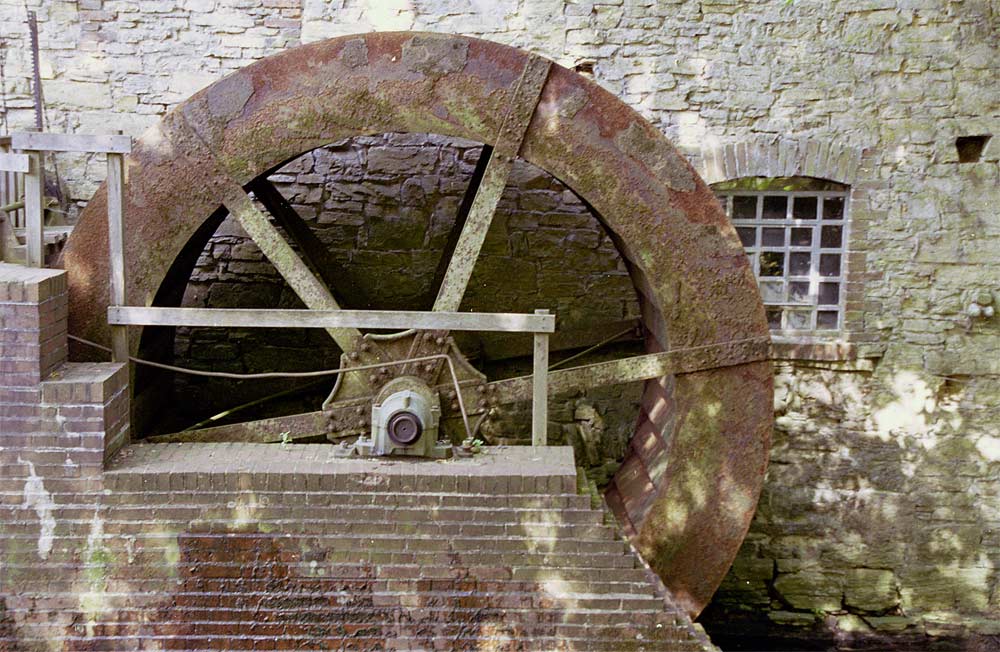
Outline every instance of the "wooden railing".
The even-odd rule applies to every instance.
[[[9,136],[2,136],[0,140],[0,211],[6,212],[11,228],[24,228],[24,221],[23,196],[24,175],[28,170],[28,161],[23,155],[15,155],[11,152]]]
[[[129,326],[168,326],[254,328],[343,328],[409,330],[432,330],[529,333],[534,334],[532,389],[532,446],[547,445],[547,408],[549,349],[549,335],[555,331],[555,317],[546,310],[537,310],[533,313],[491,313],[424,311],[336,310],[283,309],[220,309],[164,307],[133,307],[113,304],[108,306],[108,321],[112,328],[123,330]],[[111,245],[112,269],[116,257],[123,268],[123,254]],[[405,360],[360,367],[395,366]],[[113,352],[115,361],[128,361],[127,350],[124,358]]]
[[[100,136],[28,132],[15,133],[0,139],[0,207],[9,207],[8,216],[12,214],[11,227],[25,229],[26,265],[33,267],[44,267],[44,238],[44,178],[43,153],[50,152],[103,153],[107,155],[108,183],[108,213],[117,212],[119,222],[122,208],[121,191],[124,181],[124,155],[131,151],[131,137],[121,135]]]
[[[0,172],[13,176],[6,191],[15,196],[20,192],[23,199],[22,226],[26,229],[27,265],[44,267],[44,171],[42,163],[43,152],[70,152],[103,153],[107,155],[107,193],[109,264],[109,291],[108,322],[111,327],[113,361],[126,363],[130,360],[127,331],[128,326],[167,326],[317,328],[463,330],[533,334],[532,445],[545,445],[547,438],[548,335],[554,331],[555,318],[544,309],[531,314],[503,313],[466,313],[443,311],[414,312],[334,310],[212,309],[127,306],[124,248],[124,190],[125,178],[124,155],[131,151],[131,137],[121,135],[97,136],[29,132],[13,134],[0,142],[5,149],[0,153]]]

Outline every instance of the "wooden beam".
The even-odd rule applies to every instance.
[[[334,258],[326,247],[283,195],[266,177],[261,176],[250,183],[247,187],[255,196],[299,248],[305,261],[321,279],[339,304],[360,307],[369,306],[368,302],[357,285],[345,282],[346,278],[343,268]]]
[[[109,306],[108,311],[108,323],[119,325],[262,328],[313,328],[336,329],[353,328],[406,330],[412,328],[422,330],[493,331],[516,333],[552,333],[556,322],[553,314],[427,312],[411,311],[344,310],[226,309]]]
[[[132,146],[132,140],[130,136],[124,135],[89,135],[27,132],[12,134],[10,140],[11,148],[15,150],[29,150],[59,152],[105,153],[114,154],[127,154],[131,152]]]
[[[464,225],[442,281],[433,308],[437,311],[455,311],[459,308],[501,196],[506,186],[509,175],[548,76],[551,63],[544,59],[530,57],[515,90],[510,109],[498,134],[494,148],[484,171],[482,184],[478,188],[470,209],[468,219]]]
[[[110,284],[110,306],[123,306],[126,302],[124,247],[124,156],[120,154],[109,154],[107,158],[107,206]],[[111,325],[112,361],[126,363],[129,359],[128,335],[126,325]]]
[[[548,344],[548,333],[535,333],[534,338],[532,388],[532,446],[547,446],[547,427],[548,363],[549,357]],[[548,310],[536,310],[536,315],[546,315]]]
[[[25,227],[26,247],[26,264],[30,267],[44,267],[44,172],[41,152],[31,151],[26,153],[30,161],[30,172],[24,176]]]
[[[0,153],[0,171],[26,173],[30,172],[30,161],[28,156],[23,154],[18,154]]]

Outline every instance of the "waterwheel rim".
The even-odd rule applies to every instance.
[[[302,153],[348,137],[391,132],[435,133],[493,144],[524,68],[537,57],[513,48],[478,39],[433,34],[382,33],[325,40],[271,56],[223,78],[176,107],[137,142],[127,165],[125,245],[129,304],[149,306],[184,245],[229,195],[273,167]],[[719,345],[768,336],[768,328],[755,281],[738,238],[707,186],[665,137],[626,104],[581,75],[552,64],[518,156],[562,181],[594,208],[628,264],[640,301],[648,351]],[[644,557],[682,606],[695,615],[705,606],[726,573],[748,529],[760,493],[769,450],[772,418],[772,375],[770,362],[757,361],[647,381],[637,425],[624,462],[606,493],[608,503]],[[62,257],[69,279],[71,334],[99,341],[109,340],[103,306],[108,305],[107,233],[103,187],[87,205]],[[130,344],[135,351],[140,334],[133,332]]]

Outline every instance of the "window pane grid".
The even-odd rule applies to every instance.
[[[718,191],[719,200],[736,228],[758,280],[769,323],[773,330],[808,333],[817,330],[838,330],[842,327],[844,266],[847,225],[847,191]]]

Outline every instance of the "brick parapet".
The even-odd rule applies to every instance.
[[[125,365],[108,363],[67,363],[67,292],[66,273],[60,270],[38,269],[0,263],[0,371],[0,466],[6,479],[44,478],[65,479],[100,473],[104,464],[128,439],[128,375]]]
[[[54,432],[75,447],[81,472],[100,472],[105,464],[129,439],[129,423],[128,370],[126,365],[118,363],[69,363],[41,383],[42,417],[45,432]]]
[[[58,270],[36,269],[0,263],[0,375],[0,388],[34,386],[66,360],[67,348],[66,328],[67,302],[65,273]]]

